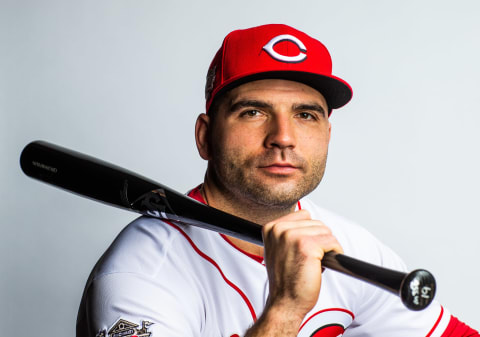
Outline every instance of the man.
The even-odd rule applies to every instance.
[[[393,269],[404,270],[405,266],[399,258],[362,228],[318,207],[305,198],[320,182],[324,173],[331,128],[328,118],[332,110],[345,105],[353,95],[347,82],[331,75],[331,60],[327,49],[318,41],[299,31],[284,25],[267,25],[230,33],[215,56],[208,73],[206,90],[207,112],[198,117],[195,129],[196,142],[200,156],[209,162],[204,182],[188,194],[198,201],[263,225],[265,248],[234,238],[197,228],[176,225],[156,219],[141,217],[125,228],[101,259],[88,280],[78,315],[77,336],[276,336],[473,336],[478,334],[452,316],[436,302],[421,312],[408,311],[397,297],[373,286],[331,270],[323,270],[321,262],[324,252],[335,251]]]

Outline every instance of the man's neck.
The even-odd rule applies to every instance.
[[[239,199],[229,195],[225,195],[215,184],[209,183],[207,178],[201,188],[202,195],[208,205],[239,217],[261,225],[263,225],[280,217],[295,211],[296,204],[287,209],[283,209],[256,204],[248,200]],[[263,247],[246,241],[229,236],[229,239],[239,248],[249,253],[254,254],[259,256],[263,256]]]

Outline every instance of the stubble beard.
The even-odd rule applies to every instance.
[[[210,174],[225,198],[230,199],[231,202],[237,202],[250,205],[254,207],[268,207],[280,210],[291,209],[300,199],[314,190],[322,180],[326,164],[327,153],[320,155],[309,163],[290,149],[281,150],[275,149],[267,150],[263,155],[243,158],[239,152],[234,150],[227,152],[217,148],[209,165]],[[258,171],[258,167],[265,163],[269,163],[279,156],[278,151],[282,151],[281,156],[287,158],[301,168],[304,177],[298,180],[293,180],[286,177],[272,175],[264,178]]]

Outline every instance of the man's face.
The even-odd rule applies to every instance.
[[[309,193],[319,184],[324,174],[331,128],[328,118],[328,109],[325,98],[316,90],[306,85],[296,82],[284,80],[261,80],[244,84],[228,92],[219,105],[213,124],[210,128],[210,150],[209,173],[217,186],[226,197],[262,205],[281,208],[292,207],[300,198]]]

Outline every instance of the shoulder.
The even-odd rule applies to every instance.
[[[201,231],[196,228],[169,223],[161,220],[142,216],[138,218],[125,227],[118,235],[100,259],[93,270],[89,281],[111,274],[125,273],[141,275],[145,277],[155,277],[164,267],[164,263],[179,263],[188,261],[185,257],[192,253],[191,241],[209,240],[203,237],[210,234],[206,231]]]
[[[338,239],[349,241],[349,238],[355,237],[357,242],[364,240],[376,240],[373,235],[369,232],[365,228],[350,220],[331,211],[317,205],[309,199],[305,198],[300,201],[301,207],[309,211],[312,218],[321,221],[334,232]]]
[[[77,318],[77,335],[94,336],[97,331],[108,330],[119,317],[130,322],[140,322],[146,319],[153,322],[165,322],[172,336],[193,335],[192,331],[197,331],[202,321],[201,292],[191,284],[196,285],[191,279],[196,277],[194,268],[195,256],[189,240],[199,240],[208,234],[189,227],[171,224],[155,218],[139,217],[122,230],[98,262],[91,273],[84,290]],[[152,331],[161,328],[161,324],[154,324]]]
[[[304,198],[300,202],[303,209],[307,209],[311,214],[312,218],[320,220],[331,229],[334,235],[343,247],[345,254],[361,259],[365,261],[401,270],[405,270],[406,266],[399,256],[374,236],[367,229],[356,223],[344,217],[317,205],[308,198]]]
[[[303,198],[300,202],[302,209],[308,210],[313,218],[320,220],[323,222],[333,230],[349,231],[353,231],[364,234],[368,236],[372,236],[366,229],[349,219],[315,204],[312,200],[308,198]]]

